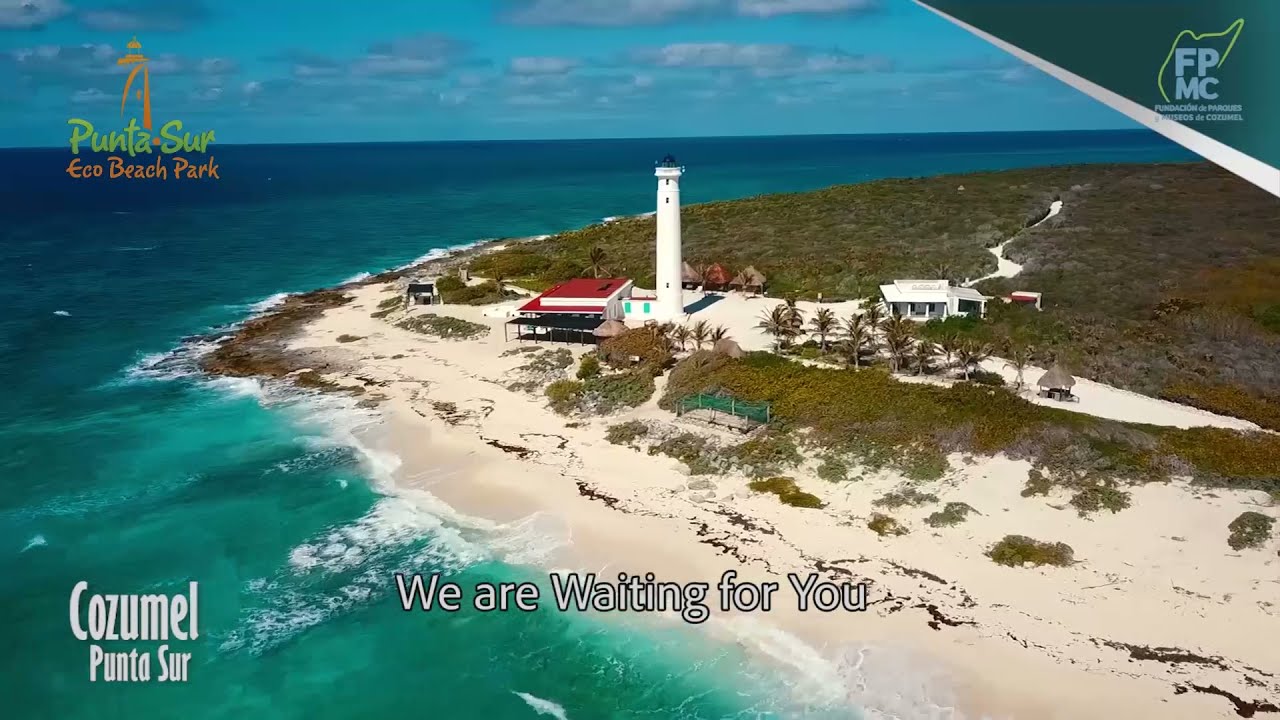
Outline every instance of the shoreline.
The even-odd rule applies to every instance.
[[[545,407],[545,398],[510,391],[500,382],[519,358],[499,355],[505,348],[492,336],[473,344],[427,339],[369,317],[385,286],[415,271],[443,268],[512,240],[494,240],[332,288],[287,296],[281,304],[244,324],[203,369],[216,374],[281,378],[312,389],[352,393],[385,416],[377,441],[402,459],[395,479],[399,489],[424,489],[459,511],[497,522],[514,522],[539,514],[563,523],[574,543],[552,554],[551,567],[598,567],[657,573],[658,579],[715,582],[724,570],[735,569],[743,579],[781,581],[780,599],[790,599],[785,572],[817,572],[835,581],[855,576],[871,580],[871,609],[848,621],[820,614],[780,611],[734,620],[714,611],[707,630],[732,636],[762,622],[789,633],[820,655],[874,641],[941,664],[966,716],[1070,718],[1086,716],[1198,718],[1247,716],[1245,712],[1266,712],[1280,685],[1271,674],[1207,651],[1178,649],[1204,647],[1215,631],[1228,635],[1234,653],[1246,649],[1252,632],[1230,612],[1212,608],[1215,578],[1190,578],[1184,607],[1170,607],[1167,599],[1121,601],[1093,599],[1101,590],[1152,579],[1138,575],[1118,584],[1113,578],[1120,569],[1003,570],[982,556],[951,556],[945,537],[883,539],[826,514],[813,524],[813,511],[790,508],[745,490],[745,479],[730,480],[730,495],[711,500],[686,492],[690,479],[673,460],[606,443],[603,428],[619,416],[571,424]],[[1023,463],[991,457],[943,482],[965,491],[963,480],[994,480],[982,493],[984,507],[1010,502],[1027,470]],[[1161,626],[1188,613],[1214,615],[1210,630],[1167,642]],[[1151,521],[1168,514],[1189,490],[1169,485],[1153,491]],[[1121,611],[1104,623],[1085,622],[1090,613],[1062,607],[1066,604],[1115,603]],[[429,481],[413,477],[438,463],[436,448],[455,456],[456,473]],[[1106,525],[1113,541],[1123,540],[1123,528],[1106,518],[1082,522],[1072,546],[1091,548],[1088,524]],[[651,402],[623,416],[673,424]],[[492,325],[478,307],[445,306],[449,314]],[[1134,635],[1141,638],[1081,637],[1077,624]],[[1031,530],[1057,512],[1025,508]],[[766,656],[783,652],[759,637],[754,652]],[[1190,567],[1204,571],[1214,554],[1201,554]],[[899,479],[885,476],[874,481],[878,489],[891,488]],[[342,333],[362,338],[357,343],[337,343]],[[952,565],[965,574],[964,585],[952,578]]]

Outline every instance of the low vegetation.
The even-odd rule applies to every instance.
[[[848,463],[841,458],[829,455],[823,457],[816,471],[819,478],[832,482],[842,482],[849,479],[849,473],[850,469]]]
[[[359,341],[365,338],[362,336],[357,336],[349,334],[341,334],[336,337],[336,342],[341,343],[350,343]]]
[[[1018,277],[987,279],[977,289],[994,297],[1019,289],[1044,293],[1043,313],[992,303],[985,333],[994,338],[1018,337],[1030,342],[1035,365],[1062,359],[1076,374],[1151,395],[1160,395],[1215,412],[1249,419],[1271,430],[1280,425],[1280,282],[1280,229],[1274,197],[1208,163],[1169,164],[1057,166],[915,179],[891,179],[801,193],[771,195],[685,207],[682,216],[684,249],[691,264],[723,263],[732,273],[752,264],[768,277],[771,296],[838,299],[868,296],[881,282],[903,277],[940,277],[953,280],[982,276],[996,268],[988,248],[1012,237],[1005,256],[1024,266]],[[474,261],[477,272],[502,275],[539,288],[607,266],[611,272],[633,277],[640,286],[653,287],[652,242],[655,219],[647,216],[593,226],[510,247]],[[1064,201],[1062,213],[1031,229],[1055,199]],[[797,353],[827,358],[832,354],[803,343]],[[999,386],[999,377],[978,372],[969,380]]]
[[[913,488],[905,488],[890,492],[873,501],[873,505],[890,509],[898,509],[905,506],[915,507],[926,504],[937,502],[938,498],[936,495],[919,491]]]
[[[754,480],[749,483],[749,487],[756,492],[769,493],[775,494],[784,504],[802,508],[819,509],[825,506],[819,498],[809,493],[800,490],[793,478],[785,476],[777,476],[768,478]]]
[[[601,365],[596,355],[590,353],[583,356],[576,374],[577,378],[581,380],[587,380],[598,376],[601,371]]]
[[[954,526],[965,521],[969,514],[977,512],[972,506],[962,502],[950,502],[945,505],[943,510],[930,514],[925,520],[926,524],[935,528]]]
[[[1064,567],[1074,563],[1074,550],[1066,543],[1045,542],[1021,535],[1007,535],[988,550],[987,555],[998,564],[1013,567],[1021,567],[1028,564],[1035,566],[1046,565]]]
[[[475,284],[466,284],[457,275],[448,275],[437,279],[436,287],[440,294],[440,299],[446,304],[475,305],[484,305],[498,303],[519,296],[519,294],[506,289],[504,285],[491,279]]]
[[[1228,525],[1229,532],[1228,544],[1234,550],[1258,548],[1271,539],[1275,522],[1275,518],[1253,511],[1245,511]]]
[[[871,518],[867,521],[867,527],[880,536],[896,536],[908,534],[908,529],[896,519],[891,516],[877,512],[872,514]]]
[[[950,453],[989,455],[1003,452],[1016,459],[1028,459],[1037,468],[1024,494],[1042,494],[1058,484],[1079,492],[1107,480],[1122,482],[1160,481],[1184,474],[1207,486],[1280,490],[1280,436],[1212,428],[1183,429],[1122,423],[1028,402],[1008,390],[961,382],[949,387],[901,382],[879,367],[855,371],[807,366],[766,353],[749,353],[740,359],[695,352],[675,365],[660,406],[672,409],[680,396],[700,392],[726,392],[746,401],[769,402],[779,423],[804,431],[798,438],[822,452],[848,458],[872,470],[886,466],[921,481],[942,476]],[[1103,509],[1123,507],[1119,493],[1094,489],[1080,500],[1088,507],[1096,500]]]
[[[606,432],[606,438],[610,443],[618,445],[631,445],[648,434],[648,426],[642,422],[633,420],[609,426]]]
[[[655,390],[654,379],[651,373],[640,369],[595,376],[585,380],[575,380],[563,379],[552,382],[545,391],[550,407],[555,411],[562,414],[580,413],[590,415],[606,415],[626,408],[639,406],[651,398]]]
[[[1070,500],[1070,504],[1077,509],[1078,514],[1082,517],[1104,510],[1116,513],[1130,506],[1131,497],[1130,493],[1108,484],[1098,484],[1085,487],[1077,492]]]
[[[416,315],[396,323],[396,327],[407,330],[444,339],[457,340],[477,339],[486,335],[489,331],[488,326],[453,317],[438,315],[433,312],[420,315]]]
[[[407,300],[405,296],[395,294],[384,299],[378,303],[377,308],[371,315],[374,319],[384,319],[397,312],[401,311],[407,307]]]

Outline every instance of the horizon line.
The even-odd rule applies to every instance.
[[[317,141],[309,142],[259,142],[219,143],[219,147],[340,146],[460,144],[519,144],[544,143],[601,142],[709,140],[805,138],[946,136],[973,135],[1013,135],[1113,133],[1148,134],[1167,141],[1162,135],[1144,127],[1131,128],[1062,129],[903,132],[766,134],[716,135],[611,137],[607,138],[529,138],[418,140]],[[0,151],[45,150],[64,150],[66,145],[41,146],[29,145],[25,146],[0,146]]]

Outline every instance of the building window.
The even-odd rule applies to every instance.
[[[624,302],[624,313],[629,314],[632,312],[631,308],[631,304],[630,302],[626,302],[625,304]]]
[[[650,312],[650,303],[644,303],[643,306],[643,313],[645,314],[649,314]]]
[[[665,184],[668,185],[670,184],[670,179],[665,179]]]

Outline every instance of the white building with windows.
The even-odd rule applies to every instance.
[[[945,280],[896,280],[891,284],[880,286],[883,301],[890,312],[915,320],[945,319],[957,315],[984,317],[987,298],[972,288],[956,286]]]

